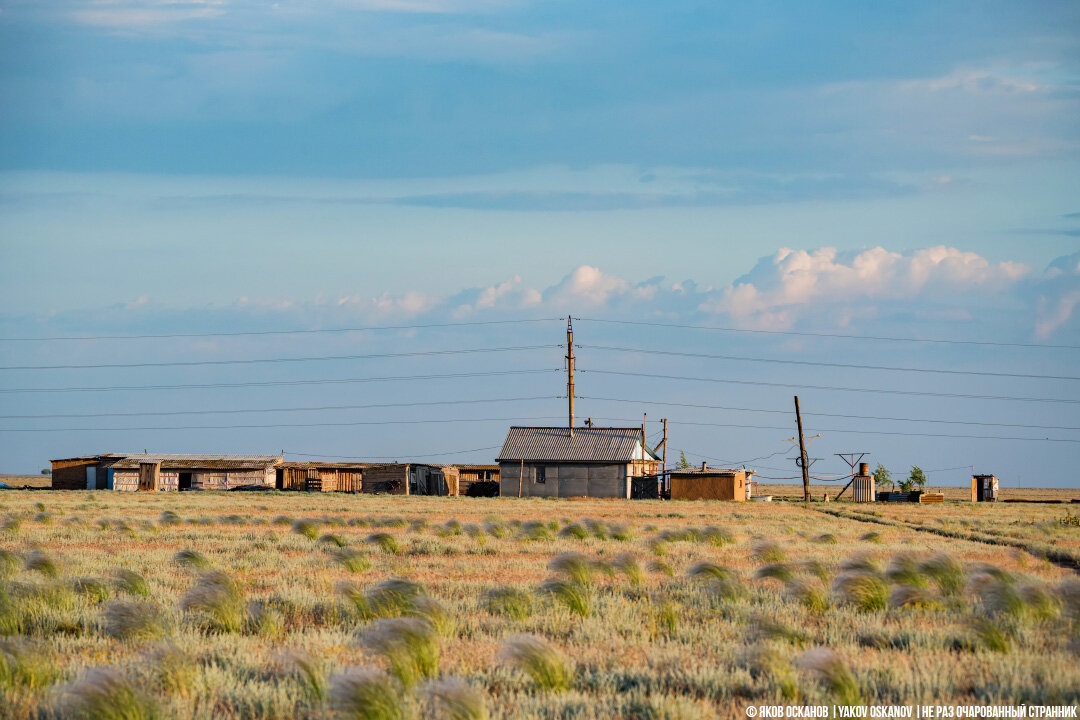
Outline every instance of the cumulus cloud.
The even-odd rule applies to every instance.
[[[1035,334],[1038,339],[1047,339],[1072,320],[1074,311],[1080,303],[1080,251],[1071,255],[1060,257],[1050,264],[1038,285],[1038,298]]]
[[[914,300],[921,297],[942,298],[978,291],[994,292],[1011,287],[1031,272],[1027,266],[1012,262],[992,263],[978,254],[942,246],[905,253],[894,252],[878,247],[855,253],[840,253],[836,248],[822,248],[810,251],[783,249],[760,261],[752,271],[701,304],[700,310],[712,314],[725,314],[751,327],[778,329],[791,326],[811,303],[849,309],[841,315],[848,317],[862,305],[880,300]]]

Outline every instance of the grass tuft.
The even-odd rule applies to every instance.
[[[645,579],[644,573],[640,564],[630,553],[623,553],[616,557],[613,563],[613,567],[624,574],[631,585],[636,587],[642,585]]]
[[[350,572],[355,573],[359,573],[364,572],[371,568],[371,562],[365,555],[357,551],[346,548],[340,548],[333,551],[332,556],[334,561]]]
[[[809,611],[820,614],[830,609],[831,605],[827,592],[820,582],[801,579],[797,579],[787,584],[787,594]]]
[[[571,612],[581,617],[586,617],[591,614],[592,606],[588,589],[577,581],[557,578],[552,578],[545,581],[541,586],[541,590],[550,595],[559,603],[563,605]]]
[[[406,709],[398,689],[385,674],[369,669],[354,669],[345,673],[332,676],[330,680],[330,706],[337,717],[350,720],[405,720],[408,716]]]
[[[519,634],[508,638],[503,644],[499,653],[500,659],[524,672],[541,689],[551,691],[561,691],[569,688],[572,678],[572,672],[569,665],[563,656],[544,639],[534,635]]]
[[[124,592],[131,595],[142,597],[150,597],[150,591],[149,585],[143,576],[136,572],[128,569],[116,569],[115,574],[114,585],[119,592]]]
[[[549,569],[566,575],[580,585],[587,585],[591,582],[594,569],[594,565],[580,553],[568,552],[555,556],[548,565]]]
[[[190,655],[173,644],[163,643],[151,648],[145,656],[150,668],[152,676],[157,687],[167,694],[172,694],[188,697],[193,692],[197,673],[195,664]]]
[[[199,551],[192,549],[183,549],[174,554],[173,560],[175,564],[185,567],[196,569],[206,569],[210,567],[210,562],[208,558]]]
[[[832,587],[844,603],[852,605],[863,612],[873,612],[886,609],[888,605],[888,586],[875,574],[867,571],[855,570],[850,570],[842,573],[836,578]]]
[[[932,592],[924,587],[913,585],[898,585],[891,593],[889,599],[889,605],[894,608],[935,609],[941,607],[940,599]]]
[[[299,649],[288,649],[279,654],[279,663],[285,671],[295,676],[304,688],[306,693],[319,701],[325,700],[327,693],[327,683],[322,666],[318,659],[306,651]]]
[[[202,574],[196,583],[183,597],[181,606],[184,611],[198,613],[204,627],[212,631],[223,633],[234,633],[243,630],[246,617],[246,610],[243,594],[236,582],[225,573],[218,571],[207,571]]]
[[[57,566],[54,560],[41,550],[33,550],[27,556],[24,562],[25,569],[38,572],[48,578],[54,578],[58,577],[59,573]]]
[[[362,645],[369,650],[384,657],[389,664],[390,674],[398,680],[403,687],[411,688],[421,679],[437,676],[438,670],[439,650],[438,635],[432,623],[425,618],[417,617],[399,617],[379,620],[361,632],[360,639]]]
[[[954,596],[959,594],[963,589],[965,581],[965,574],[962,566],[958,560],[946,553],[938,553],[923,561],[919,566],[919,570],[936,584],[940,593],[946,596]]]
[[[319,535],[318,525],[314,520],[308,519],[298,519],[293,522],[291,526],[291,531],[296,534],[302,535],[310,540],[315,540]]]
[[[753,545],[752,552],[753,557],[761,562],[772,563],[780,563],[786,561],[786,554],[777,542],[769,540],[760,540]]]
[[[135,683],[112,667],[97,667],[89,670],[78,680],[66,686],[62,691],[63,705],[63,717],[79,720],[154,720],[159,717],[158,708],[151,698],[136,687]]]
[[[167,635],[167,628],[163,618],[161,608],[155,604],[144,601],[114,600],[105,607],[103,614],[103,632],[110,637],[120,640],[134,640],[138,641],[159,639]]]
[[[485,595],[485,606],[489,612],[506,616],[516,620],[523,620],[529,617],[534,611],[532,594],[518,588],[508,587],[489,589]]]
[[[583,526],[578,523],[569,523],[562,528],[558,534],[560,537],[569,538],[574,538],[580,540],[584,540],[589,537],[589,533]]]
[[[792,579],[793,575],[793,571],[790,565],[786,563],[773,563],[760,567],[756,573],[756,578],[771,578],[786,583]]]
[[[861,692],[856,680],[841,656],[829,648],[819,647],[807,651],[798,659],[798,665],[825,688],[838,704],[852,706],[861,704]]]
[[[440,712],[439,716],[448,720],[487,720],[488,713],[483,693],[469,685],[459,678],[447,677],[431,683],[425,688],[427,695]]]
[[[400,553],[400,547],[393,535],[383,532],[378,532],[370,535],[366,538],[365,542],[369,544],[375,545],[388,554],[396,555]]]
[[[50,686],[57,678],[58,672],[51,662],[47,660],[40,649],[31,645],[27,640],[20,638],[0,639],[0,687],[9,694],[19,691],[39,692]]]

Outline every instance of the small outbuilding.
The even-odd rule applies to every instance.
[[[458,494],[458,470],[453,466],[447,465],[443,466],[418,463],[392,463],[369,466],[363,470],[363,492],[408,495],[426,495],[445,496]]]
[[[332,462],[328,463],[310,462],[286,462],[277,468],[275,487],[281,490],[295,490],[313,492],[345,492],[358,493],[362,492],[363,471],[373,463],[342,463]]]
[[[624,427],[525,427],[515,426],[510,428],[498,457],[501,495],[515,497],[573,497],[630,498],[633,477],[657,474],[661,459],[645,445],[642,427]]]
[[[997,502],[999,494],[999,480],[993,475],[983,474],[981,475],[973,475],[971,483],[971,502]]]
[[[496,464],[456,464],[452,466],[458,471],[458,491],[460,495],[482,497],[499,495],[500,466]]]
[[[701,468],[676,469],[669,472],[670,496],[671,500],[711,500],[744,501],[749,497],[753,471],[744,469],[710,468],[703,462]]]

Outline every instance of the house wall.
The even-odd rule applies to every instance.
[[[721,500],[743,502],[746,498],[746,473],[741,471],[733,474],[672,474],[670,478],[670,495],[672,500]]]
[[[272,467],[266,470],[256,469],[234,470],[183,470],[192,474],[192,489],[213,490],[227,490],[246,485],[266,485],[274,488],[276,470]],[[113,471],[113,489],[119,491],[138,491],[139,469],[119,469]],[[177,491],[180,470],[162,469],[159,475],[159,491]]]
[[[519,478],[524,470],[521,486],[521,497],[566,497],[629,498],[630,464],[523,463],[505,462],[500,464],[500,487],[502,496],[517,497],[519,488]],[[537,467],[545,468],[546,482],[536,483]]]

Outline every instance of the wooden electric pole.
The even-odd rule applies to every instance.
[[[800,465],[802,473],[804,492],[804,502],[810,502],[810,492],[807,455],[805,445],[799,400],[798,396],[794,396],[800,451]]]
[[[568,351],[565,357],[568,375],[567,389],[568,401],[568,424],[570,437],[573,437],[574,427],[574,367],[573,338],[572,319],[568,314],[567,341],[567,345]]]

